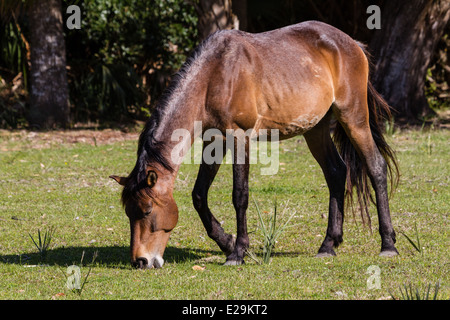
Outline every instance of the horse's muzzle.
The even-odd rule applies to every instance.
[[[164,265],[164,261],[161,257],[157,256],[154,256],[150,261],[146,258],[144,257],[140,257],[136,259],[136,260],[132,262],[132,266],[136,268],[137,269],[143,269],[160,268]]]

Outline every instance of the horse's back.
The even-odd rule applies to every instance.
[[[217,90],[210,90],[215,93],[213,99],[220,104],[228,104],[227,109],[232,112],[234,125],[245,129],[252,128],[279,129],[281,135],[287,137],[302,133],[315,126],[327,112],[334,101],[344,68],[342,59],[354,55],[357,50],[361,51],[354,40],[340,30],[320,22],[310,21],[262,33],[251,34],[236,30],[217,33],[213,38],[216,44],[215,58],[218,62],[210,81]]]

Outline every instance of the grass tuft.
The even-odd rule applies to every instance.
[[[403,286],[399,286],[399,289],[401,297],[399,296],[396,297],[393,293],[389,292],[394,300],[430,300],[431,296],[430,295],[431,283],[430,283],[422,294],[419,290],[418,286],[417,285],[414,289],[411,284],[407,285],[408,284],[404,283]],[[437,282],[434,287],[434,294],[432,298],[432,300],[438,300],[438,295],[440,286],[440,282]]]
[[[38,250],[40,255],[41,261],[45,261],[47,257],[48,249],[50,245],[50,244],[55,230],[56,229],[52,227],[50,230],[45,231],[44,236],[42,239],[40,228],[38,231],[37,242],[30,233],[28,233],[31,239]]]
[[[272,216],[269,216],[267,223],[265,223],[258,205],[255,199],[253,198],[258,215],[260,224],[260,229],[262,233],[263,239],[263,246],[262,263],[269,264],[277,240],[281,234],[287,227],[293,216],[294,216],[296,212],[295,210],[281,226],[277,226],[277,203],[275,199],[274,212]],[[250,252],[249,257],[257,263],[261,264],[254,254]],[[281,214],[282,216],[286,210],[289,200],[286,205]]]

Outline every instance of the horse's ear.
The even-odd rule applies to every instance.
[[[125,186],[128,180],[128,178],[126,177],[120,177],[115,175],[111,175],[108,177],[113,179],[120,184],[120,185]]]
[[[152,170],[148,172],[147,177],[147,185],[151,188],[156,184],[158,177],[155,171]]]

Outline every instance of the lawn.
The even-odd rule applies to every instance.
[[[402,179],[391,201],[392,221],[397,234],[397,245],[400,255],[393,258],[378,257],[381,244],[375,207],[371,206],[372,230],[363,225],[359,217],[347,211],[344,226],[344,242],[336,251],[338,257],[318,259],[314,257],[324,237],[327,225],[328,191],[320,168],[310,154],[302,136],[280,143],[280,170],[273,176],[260,175],[258,164],[252,167],[250,177],[250,193],[264,213],[270,215],[273,211],[275,198],[280,210],[287,204],[284,216],[278,217],[280,224],[294,212],[288,228],[280,235],[270,264],[259,264],[247,257],[245,266],[222,267],[225,258],[213,241],[209,239],[192,204],[191,192],[199,165],[182,165],[178,175],[174,194],[180,213],[178,225],[173,231],[164,257],[166,262],[163,268],[143,271],[132,269],[129,260],[129,224],[120,202],[120,186],[107,177],[111,174],[126,175],[134,166],[137,144],[137,135],[122,139],[100,139],[101,132],[92,131],[82,139],[74,139],[60,134],[61,139],[52,139],[54,134],[0,131],[0,299],[371,299],[390,299],[392,294],[401,298],[399,287],[407,284],[423,293],[430,283],[434,294],[434,284],[440,283],[438,299],[450,299],[449,272],[450,159],[449,150],[450,130],[404,130],[387,137],[398,155]],[[231,202],[232,176],[231,165],[223,165],[211,189],[209,203],[212,211],[228,232],[235,233],[234,209]],[[257,257],[262,254],[262,237],[258,224],[257,210],[251,200],[248,212],[248,226],[250,234],[250,249]],[[88,276],[82,291],[69,290],[66,285],[70,278],[66,271],[71,264],[79,266],[81,283]],[[41,257],[31,237],[37,242],[39,229],[43,237],[46,231],[54,230],[45,259]],[[408,240],[405,234],[415,243],[420,242],[419,251]],[[378,271],[378,286],[374,286],[374,277]],[[99,255],[92,262],[95,251]]]

